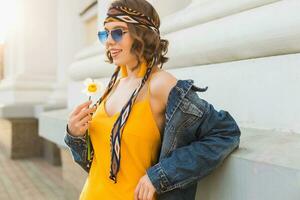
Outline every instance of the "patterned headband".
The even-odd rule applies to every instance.
[[[104,24],[110,22],[120,21],[137,25],[138,26],[144,27],[154,31],[159,35],[159,29],[157,24],[155,24],[154,20],[147,16],[133,9],[122,6],[114,6],[110,7],[107,13],[107,16],[104,22]]]

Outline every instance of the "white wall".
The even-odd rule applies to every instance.
[[[154,4],[162,17],[162,38],[167,38],[170,42],[170,46],[168,56],[171,60],[163,67],[179,79],[193,79],[196,85],[202,87],[208,86],[208,90],[198,95],[211,103],[217,108],[229,111],[242,129],[242,134],[240,148],[232,155],[224,166],[198,183],[197,199],[218,200],[247,200],[284,199],[297,200],[299,195],[299,162],[296,157],[299,153],[300,129],[298,113],[300,113],[300,67],[300,0],[228,0],[224,1],[214,0],[191,0],[181,1],[177,4],[170,0],[148,0]],[[44,115],[43,124],[50,120],[50,124],[45,124],[43,130],[49,135],[54,132],[59,134],[48,136],[51,141],[55,141],[59,144],[63,144],[64,126],[67,113],[77,105],[87,100],[86,96],[80,92],[83,88],[82,82],[86,77],[98,78],[106,84],[116,66],[104,63],[104,50],[98,41],[92,45],[80,49],[68,69],[68,74],[71,80],[68,85],[68,109],[50,112]],[[98,23],[100,28],[105,15],[109,0],[103,0],[98,3]],[[58,127],[50,126],[57,123],[57,118],[60,122]]]
[[[167,1],[156,1],[151,1],[162,14],[162,29],[165,33],[162,37],[168,39],[170,43],[168,55],[170,59],[164,67],[179,78],[189,78],[194,79],[196,83],[205,83],[211,87],[207,93],[209,99],[215,104],[234,113],[239,124],[246,127],[275,130],[300,133],[300,128],[298,124],[296,113],[300,112],[300,107],[296,105],[300,97],[295,91],[299,90],[299,71],[297,67],[299,63],[300,41],[299,37],[300,33],[300,2],[296,0],[278,1],[273,0],[265,1],[260,0],[252,1],[243,1],[229,0],[225,2],[221,1],[185,1],[180,4],[172,4]],[[69,99],[68,104],[70,108],[86,99],[78,91],[82,86],[82,82],[86,77],[101,78],[105,83],[112,74],[114,66],[104,62],[104,54],[103,47],[98,43],[88,49],[83,49],[72,64],[69,70],[72,81],[69,87]],[[98,6],[99,21],[103,20],[109,1],[101,1]]]
[[[300,127],[298,115],[300,111],[300,94],[296,91],[300,91],[300,54],[290,54],[278,56],[268,57],[216,64],[198,66],[198,65],[186,68],[179,68],[170,70],[175,76],[181,79],[194,79],[196,85],[203,87],[208,86],[208,90],[203,93],[198,93],[200,97],[205,99],[210,102],[218,109],[222,109],[227,110],[237,119],[240,126],[246,128],[253,128],[265,130],[272,130],[275,132],[300,133]]]

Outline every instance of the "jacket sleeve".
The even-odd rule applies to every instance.
[[[173,150],[168,157],[161,159],[158,163],[147,170],[147,173],[158,194],[166,192],[178,188],[185,188],[192,184],[195,184],[199,180],[207,175],[221,164],[226,157],[236,148],[238,148],[240,139],[240,130],[234,119],[232,117],[227,111],[222,110],[216,111],[212,105],[203,100],[202,100],[205,104],[205,112],[202,118],[196,122],[197,132],[197,140],[185,146],[180,147]]]
[[[91,161],[88,161],[87,156],[87,148],[86,135],[81,137],[76,137],[71,135],[68,131],[68,127],[66,127],[66,133],[64,139],[65,143],[66,143],[70,150],[74,161],[78,164],[87,172],[89,172],[91,163]],[[91,145],[91,150],[92,154],[90,155],[93,155],[93,149]]]

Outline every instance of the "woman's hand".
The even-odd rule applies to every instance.
[[[140,178],[138,185],[135,190],[134,196],[134,200],[152,200],[156,190],[149,178],[147,174]]]
[[[96,107],[90,108],[89,109],[89,105],[93,102],[90,100],[76,107],[72,113],[70,114],[68,122],[68,132],[73,136],[84,136],[85,133],[88,128],[90,120],[92,119],[91,113],[93,113],[96,109]]]

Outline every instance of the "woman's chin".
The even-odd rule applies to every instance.
[[[121,63],[117,61],[113,61],[113,64],[116,65],[121,65]]]
[[[118,65],[119,63],[117,59],[113,58],[113,60],[112,58],[113,64]]]
[[[116,58],[113,58],[113,63],[116,65],[121,65],[125,63]]]

